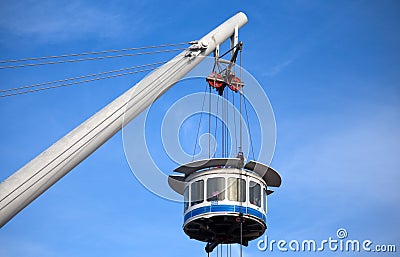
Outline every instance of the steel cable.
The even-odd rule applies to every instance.
[[[118,73],[118,74],[101,77],[90,79],[61,84],[60,85],[48,86],[48,87],[32,89],[18,92],[1,95],[0,94],[0,98],[8,97],[17,95],[24,94],[41,91],[51,89],[69,86],[72,85],[90,82],[106,79],[123,76],[139,73],[154,70],[158,67],[153,67],[155,68],[150,68],[141,70],[123,73]]]
[[[124,68],[97,73],[68,78],[53,81],[34,84],[17,87],[6,89],[4,89],[0,90],[0,93],[10,92],[11,91],[16,91],[31,88],[47,85],[52,84],[63,82],[90,77],[93,77],[102,75],[112,73],[140,68],[158,65],[166,63],[166,61],[162,62],[157,62],[148,64],[140,65]]]
[[[108,53],[112,53],[130,51],[159,48],[175,46],[184,45],[191,43],[189,42],[182,42],[184,43],[166,44],[157,45],[149,46],[137,47],[118,49],[106,50],[100,51],[96,51],[80,53],[76,53],[57,55],[50,56],[36,57],[17,59],[4,60],[0,60],[0,63],[15,62],[35,61],[37,60],[52,59],[69,57],[73,57],[89,55],[94,55]]]
[[[0,66],[0,69],[9,69],[16,68],[29,67],[47,65],[55,64],[68,63],[78,62],[82,61],[107,59],[114,58],[118,58],[122,57],[131,56],[145,55],[162,53],[169,52],[174,52],[186,49],[187,48],[176,48],[174,49],[162,50],[154,51],[142,52],[126,54],[112,55],[95,57],[91,57],[75,59],[70,59],[57,61],[53,61],[36,63],[31,63],[16,65],[12,65]]]

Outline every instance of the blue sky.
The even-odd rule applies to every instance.
[[[256,77],[267,93],[275,114],[277,130],[277,143],[272,165],[283,176],[283,184],[269,199],[268,238],[279,240],[325,239],[335,235],[337,228],[346,228],[350,239],[369,239],[377,243],[399,245],[400,196],[397,183],[400,178],[399,144],[400,68],[400,5],[398,1],[229,1],[149,1],[23,1],[1,1],[0,6],[0,59],[18,58],[183,42],[199,38],[236,12],[244,10],[250,21],[240,32],[240,39],[244,41],[243,66]],[[204,256],[204,244],[189,239],[182,231],[182,206],[158,197],[147,191],[132,175],[124,155],[120,132],[108,142],[19,214],[0,230],[0,256],[188,256]],[[0,180],[4,179],[139,80],[143,74],[3,99],[0,100],[1,135]],[[49,67],[0,70],[2,89],[155,61],[156,56],[74,64],[56,65]],[[277,251],[259,252],[254,241],[245,250],[245,256],[286,255]],[[322,252],[321,256],[344,255],[344,253]],[[348,253],[349,256],[364,256],[366,253]],[[170,58],[174,54],[165,54],[163,58]],[[300,256],[310,253],[291,253]]]

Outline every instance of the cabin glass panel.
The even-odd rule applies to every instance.
[[[267,213],[267,192],[265,188],[263,191],[263,208],[265,213]]]
[[[189,205],[189,187],[186,187],[184,190],[184,211],[186,211],[188,209]]]
[[[221,201],[225,199],[225,178],[221,177],[217,177],[213,178],[209,178],[207,181],[207,201]]]
[[[246,182],[244,179],[236,178],[228,178],[228,190],[227,192],[228,196],[228,200],[233,201],[241,202],[245,202],[246,200]]]
[[[250,203],[259,207],[261,207],[261,186],[257,183],[253,181],[250,181],[249,188],[249,199]]]
[[[202,203],[204,200],[204,181],[202,180],[198,180],[200,181],[196,181],[191,184],[191,206],[193,206]]]

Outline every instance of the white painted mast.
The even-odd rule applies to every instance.
[[[5,180],[0,185],[0,228],[25,207],[86,158],[150,105],[158,98],[204,59],[226,40],[237,35],[237,30],[247,23],[247,16],[243,13],[239,12],[209,33],[197,42],[149,75],[123,94],[51,146]]]

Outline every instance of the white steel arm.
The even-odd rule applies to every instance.
[[[0,228],[20,211],[75,167],[109,139],[134,118],[149,106],[160,96],[182,78],[208,55],[214,51],[216,47],[234,35],[235,27],[240,28],[248,22],[245,14],[240,12],[235,15],[216,28],[190,47],[143,79],[130,89],[55,143],[0,184]]]

